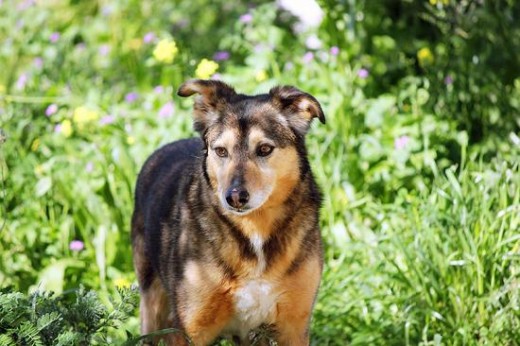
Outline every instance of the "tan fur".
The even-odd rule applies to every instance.
[[[283,293],[277,307],[278,314],[276,322],[279,335],[278,341],[280,345],[290,346],[309,345],[309,332],[307,328],[311,314],[315,293],[317,289],[321,275],[321,260],[317,255],[308,259],[305,265],[301,266],[297,272],[290,276],[285,278],[280,288]]]
[[[213,266],[205,266],[194,261],[187,263],[185,270],[186,278],[180,285],[180,294],[178,298],[178,304],[184,307],[182,316],[185,322],[185,327],[187,332],[191,337],[194,345],[206,345],[216,337],[229,320],[233,312],[231,292],[231,286],[223,280],[217,268]]]

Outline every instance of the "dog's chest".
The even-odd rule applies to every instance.
[[[235,291],[234,296],[235,314],[227,329],[234,334],[238,334],[242,338],[247,337],[248,332],[256,328],[265,323],[270,323],[274,320],[278,295],[275,291],[274,286],[264,279],[254,279],[247,282]]]
[[[235,333],[239,334],[242,338],[246,337],[249,331],[258,327],[264,323],[270,323],[274,318],[278,296],[274,285],[262,276],[266,267],[266,263],[263,250],[263,240],[260,235],[255,234],[250,237],[251,245],[258,259],[256,266],[252,268],[248,279],[245,279],[235,292],[233,296],[235,311],[234,317],[229,325],[229,329]]]

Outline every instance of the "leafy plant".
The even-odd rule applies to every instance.
[[[110,308],[103,304],[96,293],[82,288],[78,290],[66,292],[61,295],[37,291],[28,296],[21,293],[5,290],[0,293],[0,342],[4,345],[72,345],[110,344],[114,342],[114,328],[120,327],[134,312],[137,306],[137,292],[132,289],[124,289],[118,290],[118,298],[110,301]],[[127,336],[131,336],[131,333],[127,332]]]

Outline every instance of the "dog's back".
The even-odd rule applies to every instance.
[[[184,194],[193,173],[198,164],[202,154],[203,144],[199,137],[177,141],[166,145],[154,152],[143,165],[136,184],[134,213],[132,219],[132,240],[135,244],[137,237],[144,244],[147,253],[156,254],[156,256],[149,256],[149,260],[135,265],[141,266],[139,281],[145,290],[151,284],[154,278],[152,265],[158,271],[159,265],[155,261],[159,260],[161,249],[161,224],[167,222],[171,214],[171,210],[176,200],[180,200]]]

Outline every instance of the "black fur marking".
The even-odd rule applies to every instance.
[[[275,230],[264,244],[263,249],[264,255],[267,260],[266,265],[267,270],[274,261],[275,261],[277,257],[285,247],[287,242],[295,235],[285,230],[290,226],[294,219],[293,216],[294,212],[288,212],[286,217],[274,226]],[[301,199],[300,194],[303,192],[299,189],[294,189],[284,204],[287,206],[291,206],[291,211],[297,211],[301,205]]]
[[[238,243],[241,253],[246,259],[257,259],[257,257],[250,245],[249,239],[241,232],[235,224],[219,211],[214,207],[215,213],[219,218],[227,227],[234,240]]]
[[[290,275],[296,271],[304,261],[304,260],[308,258],[310,253],[315,249],[317,243],[319,245],[319,232],[315,231],[318,227],[317,222],[311,229],[307,231],[303,240],[301,244],[302,244],[296,257],[292,262],[290,266],[286,272],[287,275]]]

